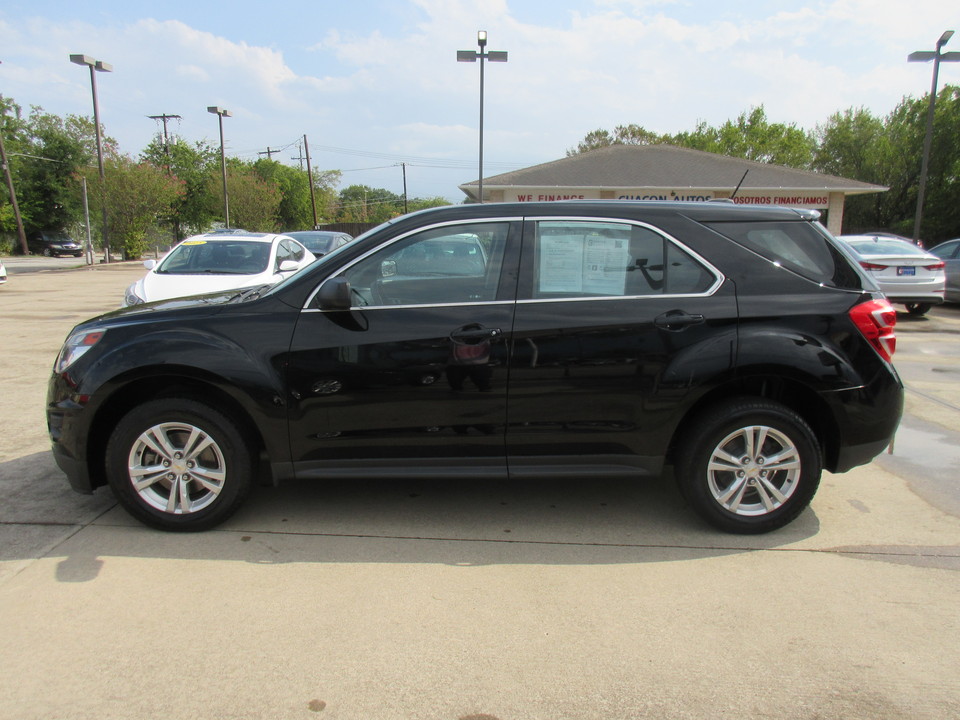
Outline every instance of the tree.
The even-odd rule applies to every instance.
[[[600,129],[588,133],[575,149],[571,149],[566,152],[568,157],[584,152],[616,144],[637,145],[648,145],[669,142],[669,136],[658,135],[638,125],[630,124],[617,126],[612,135],[608,130]]]
[[[278,214],[282,196],[276,184],[265,181],[245,162],[229,160],[227,171],[227,185],[229,200],[231,226],[251,231],[274,232],[278,230]],[[222,175],[218,172],[208,176],[209,196],[215,199],[210,213],[218,217],[222,208]]]
[[[106,204],[108,220],[108,237],[112,251],[121,253],[128,258],[138,258],[146,251],[148,233],[157,223],[161,215],[168,210],[183,190],[183,184],[178,180],[150,163],[138,163],[125,156],[114,156],[105,162],[105,190],[103,199]],[[97,169],[86,169],[84,173],[89,186],[98,181]],[[99,211],[102,206],[100,193],[90,193],[91,207]]]
[[[337,222],[357,222],[361,223],[374,222],[383,222],[403,213],[403,198],[387,190],[380,188],[373,188],[363,185],[352,185],[340,192],[338,208],[336,218]]]
[[[660,135],[634,124],[616,126],[613,133],[600,129],[588,133],[575,149],[566,151],[568,156],[611,145],[622,144],[631,145],[670,144],[729,156],[805,169],[811,166],[815,144],[812,134],[799,128],[795,124],[769,123],[762,105],[742,114],[734,121],[727,121],[719,127],[712,127],[701,121],[692,132],[681,132],[674,135]]]
[[[222,196],[222,187],[214,191],[209,178],[214,172],[220,179],[219,162],[219,149],[203,141],[190,144],[174,135],[166,147],[159,141],[152,142],[141,154],[141,159],[177,178],[182,184],[183,192],[178,194],[168,211],[164,213],[162,219],[171,225],[175,239],[179,241],[187,235],[203,232],[210,227],[216,217],[220,217],[221,211],[217,209],[217,202]]]

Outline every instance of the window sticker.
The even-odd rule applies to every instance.
[[[541,237],[540,250],[540,292],[581,292],[583,287],[583,265],[584,251],[582,234],[552,235]]]
[[[576,293],[590,295],[625,295],[627,267],[630,261],[629,248],[630,229],[623,226],[597,223],[546,223],[541,223],[539,241],[539,273],[538,292],[543,293]]]

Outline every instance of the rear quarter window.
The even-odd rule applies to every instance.
[[[770,260],[812,281],[833,287],[857,290],[863,289],[862,278],[853,265],[852,260],[827,237],[824,232],[808,222],[716,222],[707,224],[711,229]]]

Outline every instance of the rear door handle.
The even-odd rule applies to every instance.
[[[680,331],[689,326],[703,323],[705,320],[703,314],[693,314],[680,310],[672,310],[661,314],[654,319],[654,325],[659,328],[675,332]]]

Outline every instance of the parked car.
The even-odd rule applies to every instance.
[[[680,488],[696,512],[721,530],[757,534],[786,525],[812,501],[823,468],[838,474],[870,461],[889,444],[900,419],[904,389],[893,366],[895,311],[866,271],[807,211],[716,203],[573,202],[460,205],[423,211],[391,220],[262,292],[231,292],[125,308],[75,326],[56,359],[48,389],[47,416],[54,456],[75,489],[84,493],[108,483],[125,509],[147,525],[168,530],[200,530],[219,524],[240,506],[254,482],[342,478],[444,476],[452,481],[565,476],[643,478],[672,465]],[[427,271],[408,262],[435,249],[465,245],[483,258]]]
[[[81,257],[84,252],[83,247],[67,234],[57,231],[34,231],[27,236],[28,249],[32,252],[49,257],[58,257],[62,255]]]
[[[282,233],[288,237],[292,237],[302,244],[317,257],[324,255],[351,241],[354,237],[346,233],[331,231],[295,231]]]
[[[161,261],[147,260],[143,265],[149,270],[144,277],[129,286],[124,295],[123,306],[127,306],[205,293],[268,285],[278,282],[313,262],[315,257],[297,241],[281,235],[240,232],[233,233],[216,232],[187,238],[172,249]]]
[[[904,239],[875,235],[846,235],[840,237],[856,254],[864,268],[868,270],[882,291],[891,302],[904,304],[910,314],[919,316],[928,312],[932,306],[942,303],[944,299],[945,278],[944,263],[941,259]]]
[[[7,283],[7,271],[1,259],[0,261],[0,284]]]
[[[930,253],[942,259],[945,265],[945,300],[949,302],[960,302],[960,239],[953,239],[939,244],[931,249]]]

